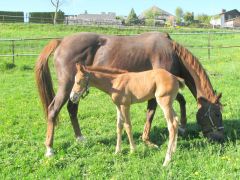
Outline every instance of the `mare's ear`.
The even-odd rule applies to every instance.
[[[86,68],[84,68],[86,67],[80,64],[81,63],[76,63],[76,67],[77,71],[83,72],[84,73]]]
[[[198,105],[201,107],[206,104],[208,103],[207,99],[203,97],[199,97],[197,100]]]
[[[222,93],[219,93],[216,98],[215,103],[220,103],[220,100],[222,96]]]

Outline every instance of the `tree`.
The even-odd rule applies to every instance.
[[[206,25],[210,24],[210,21],[211,17],[206,14],[200,14],[195,18],[198,20],[202,23],[204,24],[208,24]]]
[[[64,4],[65,1],[63,0],[51,0],[52,5],[55,7],[55,10],[53,23],[55,26],[58,14],[59,8],[62,4]]]
[[[161,15],[162,13],[161,11],[158,7],[154,6],[153,7],[149,9],[144,12],[145,24],[151,26],[153,26],[157,25],[156,21],[157,17]]]
[[[126,23],[128,25],[134,25],[139,23],[139,20],[133,8],[132,8],[127,18]]]
[[[182,8],[178,7],[177,7],[175,11],[176,18],[176,22],[179,24],[182,22],[183,12]]]
[[[188,25],[193,23],[194,19],[193,13],[187,12],[186,12],[183,17],[185,24],[187,24]]]

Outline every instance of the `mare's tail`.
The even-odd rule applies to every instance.
[[[48,108],[48,107],[52,101],[55,95],[53,88],[52,80],[48,64],[48,61],[49,57],[54,50],[58,47],[61,42],[61,40],[51,40],[44,48],[40,54],[36,63],[35,68],[35,77],[40,97],[45,113],[45,114],[47,118]]]

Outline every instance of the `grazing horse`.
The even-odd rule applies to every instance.
[[[117,108],[117,138],[116,153],[121,151],[122,134],[123,124],[127,133],[130,145],[131,152],[135,151],[135,144],[133,139],[131,122],[130,117],[130,108],[131,104],[143,102],[150,99],[155,98],[158,104],[162,109],[167,122],[169,134],[169,143],[165,159],[163,165],[166,166],[170,162],[173,152],[175,152],[177,143],[178,119],[173,108],[173,103],[177,95],[179,88],[184,88],[184,81],[181,79],[171,74],[167,71],[163,69],[157,69],[134,73],[134,72],[118,74],[105,73],[94,67],[88,67],[86,68],[82,65],[76,64],[77,71],[73,88],[70,95],[70,99],[73,103],[77,104],[80,98],[89,89],[89,85],[95,87],[109,95]],[[102,68],[106,70],[110,68]]]
[[[35,67],[35,75],[38,89],[45,112],[48,124],[46,141],[47,155],[53,155],[52,151],[54,132],[54,127],[56,123],[57,116],[61,109],[68,99],[74,82],[74,78],[76,71],[75,64],[78,62],[85,65],[102,66],[114,67],[132,72],[136,72],[158,68],[162,68],[179,77],[183,78],[187,86],[195,98],[198,106],[197,120],[200,125],[205,136],[215,140],[220,140],[224,138],[223,133],[221,107],[220,101],[221,95],[216,95],[213,89],[209,79],[205,71],[196,57],[195,57],[185,48],[172,40],[169,35],[164,33],[153,32],[132,36],[123,36],[101,35],[93,33],[80,33],[68,36],[61,40],[52,40],[44,48],[40,54]],[[152,120],[157,106],[157,100],[153,99],[148,101],[146,122],[142,138],[146,143],[150,143],[149,137]],[[76,138],[81,141],[83,138],[77,117],[78,105],[68,101],[67,107]],[[56,70],[58,82],[58,89],[56,95],[54,94],[52,82],[48,64],[49,57],[54,51],[54,62]],[[185,98],[179,93],[176,98],[180,105],[181,113],[180,125],[181,129],[185,130],[186,124],[186,117]]]

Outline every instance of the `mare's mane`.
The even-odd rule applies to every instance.
[[[185,62],[187,64],[186,68],[188,69],[192,69],[192,71],[196,73],[196,74],[199,78],[200,82],[200,85],[202,89],[205,93],[206,97],[207,98],[213,102],[215,101],[217,97],[216,96],[208,76],[206,72],[202,66],[197,58],[190,52],[185,48],[176,42],[173,42],[173,48],[177,53],[183,63]]]

